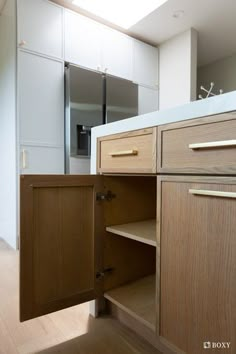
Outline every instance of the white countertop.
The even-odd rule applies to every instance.
[[[234,91],[229,93],[202,100],[196,101],[180,106],[175,107],[167,110],[161,110],[127,119],[104,125],[95,127],[92,129],[91,150],[91,173],[96,175],[96,142],[98,137],[129,131],[146,128],[178,121],[191,119],[233,111],[236,111],[236,91]]]

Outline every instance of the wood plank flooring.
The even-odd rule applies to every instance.
[[[89,304],[87,303],[32,320],[22,323],[19,322],[19,316],[18,305],[19,301],[18,265],[18,252],[14,251],[9,247],[0,238],[0,354],[28,354],[32,353],[53,354],[150,354],[160,354],[158,351],[142,340],[131,331],[122,326],[115,320],[110,317],[95,319],[89,316]]]

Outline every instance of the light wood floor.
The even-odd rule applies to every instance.
[[[19,322],[18,307],[19,298],[18,293],[18,252],[11,250],[0,238],[0,354],[26,354],[33,353],[52,354],[52,353],[69,354],[158,354],[159,352],[136,336],[134,333],[123,327],[115,320],[108,317],[106,318],[93,319],[89,314],[89,303],[78,306],[22,323]]]

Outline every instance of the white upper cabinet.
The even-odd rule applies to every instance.
[[[88,68],[104,72],[125,79],[132,80],[133,43],[133,41],[130,37],[92,20],[71,11],[67,10],[65,12],[65,60],[72,63]]]
[[[141,85],[147,86],[149,87],[158,88],[158,49],[139,41],[135,40],[133,41],[134,49],[133,74],[133,81]]]
[[[64,66],[63,62],[58,61],[22,51],[19,51],[18,60],[18,92],[20,132],[20,144],[25,145],[56,147],[63,147],[64,141]]]
[[[30,50],[46,55],[58,58],[63,58],[63,8],[44,0],[18,0],[18,46]]]
[[[102,33],[102,70],[107,73],[125,79],[132,80],[132,72],[133,50],[133,40],[129,37],[118,31],[109,28],[104,26]]]
[[[101,70],[101,28],[102,26],[98,23],[76,13],[71,12],[66,10],[65,13],[65,60],[71,63],[77,64],[81,66],[95,70]]]

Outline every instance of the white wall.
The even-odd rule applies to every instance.
[[[210,83],[214,81],[215,85],[213,91],[214,93],[218,93],[219,89],[223,89],[224,93],[229,92],[236,90],[236,52],[234,55],[230,56],[209,64],[205,66],[200,67],[198,70],[198,94],[202,94],[205,98],[205,93],[199,89],[201,85],[205,86],[207,89],[210,87]]]
[[[159,48],[159,82],[160,86],[159,101],[159,109],[165,109],[188,103],[191,101],[196,100],[196,86],[197,64],[197,32],[193,29],[191,29],[161,44]]]
[[[0,236],[13,247],[16,247],[17,222],[16,195],[17,186],[16,167],[16,85],[16,38],[15,15],[15,0],[8,0],[0,19],[0,105]]]

